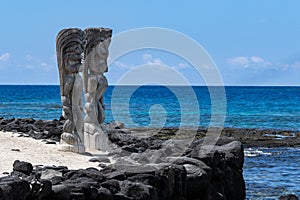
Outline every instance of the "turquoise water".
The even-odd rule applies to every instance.
[[[182,87],[144,86],[134,90],[136,88],[126,86],[118,87],[118,94],[113,93],[115,86],[109,86],[105,95],[106,117],[106,123],[120,118],[128,126],[156,126],[158,125],[167,127],[190,126],[209,126],[211,118],[212,104],[209,91],[207,87],[192,87],[194,88]],[[226,93],[227,107],[224,127],[272,129],[276,129],[300,131],[300,87],[226,87]],[[280,194],[289,193],[294,193],[300,197],[300,148],[263,148],[261,149],[246,149],[246,154],[244,172],[247,188],[247,199],[277,199]],[[19,118],[30,117],[37,119],[58,119],[61,114],[61,105],[59,91],[59,86],[12,86],[0,85],[0,116],[7,118],[15,117]],[[217,101],[217,104],[222,104],[222,101]],[[220,95],[219,100],[222,99]]]
[[[106,116],[106,123],[118,118],[127,117],[124,107],[129,102],[129,113],[133,124],[127,123],[128,126],[147,126],[151,123],[150,119],[149,110],[153,105],[159,104],[165,109],[154,109],[156,116],[166,115],[166,122],[162,125],[167,127],[188,126],[208,126],[210,122],[211,106],[210,96],[207,87],[193,87],[193,92],[188,91],[186,87],[173,87],[143,86],[134,91],[130,99],[126,98],[126,94],[132,93],[133,87],[122,86],[119,94],[113,95],[114,86],[109,86],[105,94]],[[226,87],[227,108],[225,126],[227,127],[250,128],[280,129],[287,130],[300,130],[300,87]],[[50,119],[59,118],[61,113],[61,105],[59,91],[59,86],[10,86],[0,85],[0,115],[4,117],[32,117],[38,119]],[[120,102],[116,106],[117,113],[113,117],[111,103],[112,97],[116,102]],[[181,114],[192,119],[183,121],[186,124],[182,124]],[[200,121],[192,120],[199,114]],[[200,111],[195,109],[195,104],[198,104]],[[195,102],[192,98],[197,98]],[[163,113],[157,112],[162,111]]]

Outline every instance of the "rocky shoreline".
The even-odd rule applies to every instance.
[[[21,161],[14,161],[13,171],[7,176],[0,178],[0,200],[4,200],[63,199],[95,199],[111,200],[128,199],[163,200],[167,199],[178,200],[195,200],[202,199],[206,200],[223,199],[239,200],[245,198],[245,184],[242,173],[244,159],[243,144],[247,146],[290,146],[299,145],[299,133],[268,130],[244,129],[224,129],[216,146],[202,146],[205,129],[198,129],[195,139],[182,155],[176,156],[172,149],[177,149],[176,142],[173,147],[164,152],[160,151],[164,141],[173,137],[178,130],[170,128],[160,129],[144,129],[140,128],[126,129],[122,123],[115,122],[105,125],[109,130],[109,138],[112,143],[121,147],[110,152],[109,156],[113,156],[117,162],[108,165],[106,156],[93,157],[90,162],[98,162],[101,169],[91,168],[75,170],[70,170],[65,166],[34,166],[30,163]],[[42,140],[47,143],[58,142],[62,131],[63,119],[47,121],[28,119],[6,119],[0,118],[0,130],[18,133],[20,137],[30,137]],[[183,131],[189,134],[189,128]],[[142,133],[148,137],[141,137]],[[206,153],[203,149],[208,149]]]
[[[222,132],[217,142],[219,145],[227,143],[234,140],[240,141],[245,147],[269,147],[292,146],[300,146],[300,132],[298,131],[264,129],[227,128],[225,127]],[[7,119],[0,117],[0,131],[6,131],[19,133],[20,136],[29,137],[36,139],[41,139],[59,141],[62,130],[64,119],[44,120],[35,120],[30,118],[18,119],[13,118]],[[151,136],[143,139],[142,143],[154,141],[163,141],[172,138],[178,130],[178,128],[164,128],[160,129],[150,128],[134,128],[126,129],[122,123],[113,123],[113,126],[117,126],[117,131],[112,130],[111,134],[109,135],[111,141],[121,146],[129,145],[133,143],[137,146],[135,138],[132,142],[127,140],[128,134],[122,134],[125,133],[133,133],[130,135],[139,135],[139,133],[146,133]],[[206,136],[207,130],[204,128],[199,127],[194,140],[199,140]],[[179,131],[187,133],[196,131],[187,128],[183,128]],[[118,137],[112,133],[117,133]],[[105,126],[111,126],[109,123]],[[152,146],[149,144],[145,146]],[[126,138],[122,138],[123,135]],[[144,144],[139,146],[146,145]]]
[[[242,174],[243,158],[243,152],[242,145],[238,142],[233,142],[227,145],[216,147],[209,155],[198,157],[200,153],[196,150],[187,155],[180,157],[168,157],[170,163],[153,163],[141,165],[130,163],[130,157],[120,159],[113,165],[109,165],[101,170],[91,168],[76,170],[70,170],[66,167],[62,166],[55,167],[39,166],[33,166],[29,163],[20,161],[15,161],[13,167],[13,172],[8,176],[0,178],[0,199],[10,200],[17,199],[23,200],[44,199],[59,199],[63,200],[76,199],[123,200],[131,200],[135,199],[146,200],[161,200],[168,199],[172,200],[221,199],[245,199],[245,185]]]

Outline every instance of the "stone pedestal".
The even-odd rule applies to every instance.
[[[84,145],[88,148],[93,150],[110,151],[111,149],[110,140],[109,142],[108,135],[108,131],[107,131],[102,127],[101,126],[97,127],[92,124],[88,123],[85,123],[84,128]]]
[[[68,151],[78,153],[85,153],[86,150],[84,144],[80,142],[76,142],[75,144],[70,144],[70,142],[67,142],[61,139],[60,143],[58,147],[58,150],[61,151]]]

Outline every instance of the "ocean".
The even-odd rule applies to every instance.
[[[105,122],[116,120],[121,120],[129,127],[144,126],[157,127],[161,126],[168,127],[183,127],[200,126],[204,127],[220,125],[211,118],[213,106],[217,104],[216,108],[226,105],[226,113],[216,111],[216,115],[225,116],[224,127],[270,129],[300,131],[300,87],[249,87],[231,86],[225,87],[227,96],[211,97],[209,88],[202,86],[195,86],[191,87],[175,86],[170,87],[160,86],[143,86],[139,87],[129,86],[108,86],[104,99],[106,116]],[[300,147],[286,147],[282,148],[253,148],[245,149],[245,159],[244,174],[247,190],[247,199],[277,199],[282,194],[293,193],[300,197]],[[0,116],[7,118],[25,118],[29,117],[37,119],[58,119],[61,114],[61,104],[59,90],[59,86],[0,85]],[[212,89],[218,91],[218,86]],[[217,101],[210,101],[216,97]]]

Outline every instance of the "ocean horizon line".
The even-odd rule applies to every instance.
[[[114,84],[110,84],[107,86],[111,86],[128,87],[144,86],[159,87],[163,86],[172,87],[186,87],[190,86],[195,87],[300,87],[300,85],[237,85],[233,84],[223,85],[202,85],[198,84],[190,85],[177,85],[173,84],[167,85],[149,84],[142,85],[126,84],[122,85]],[[0,86],[61,86],[58,84],[45,84],[41,83],[39,84],[23,83],[25,84],[19,83],[0,83]]]

